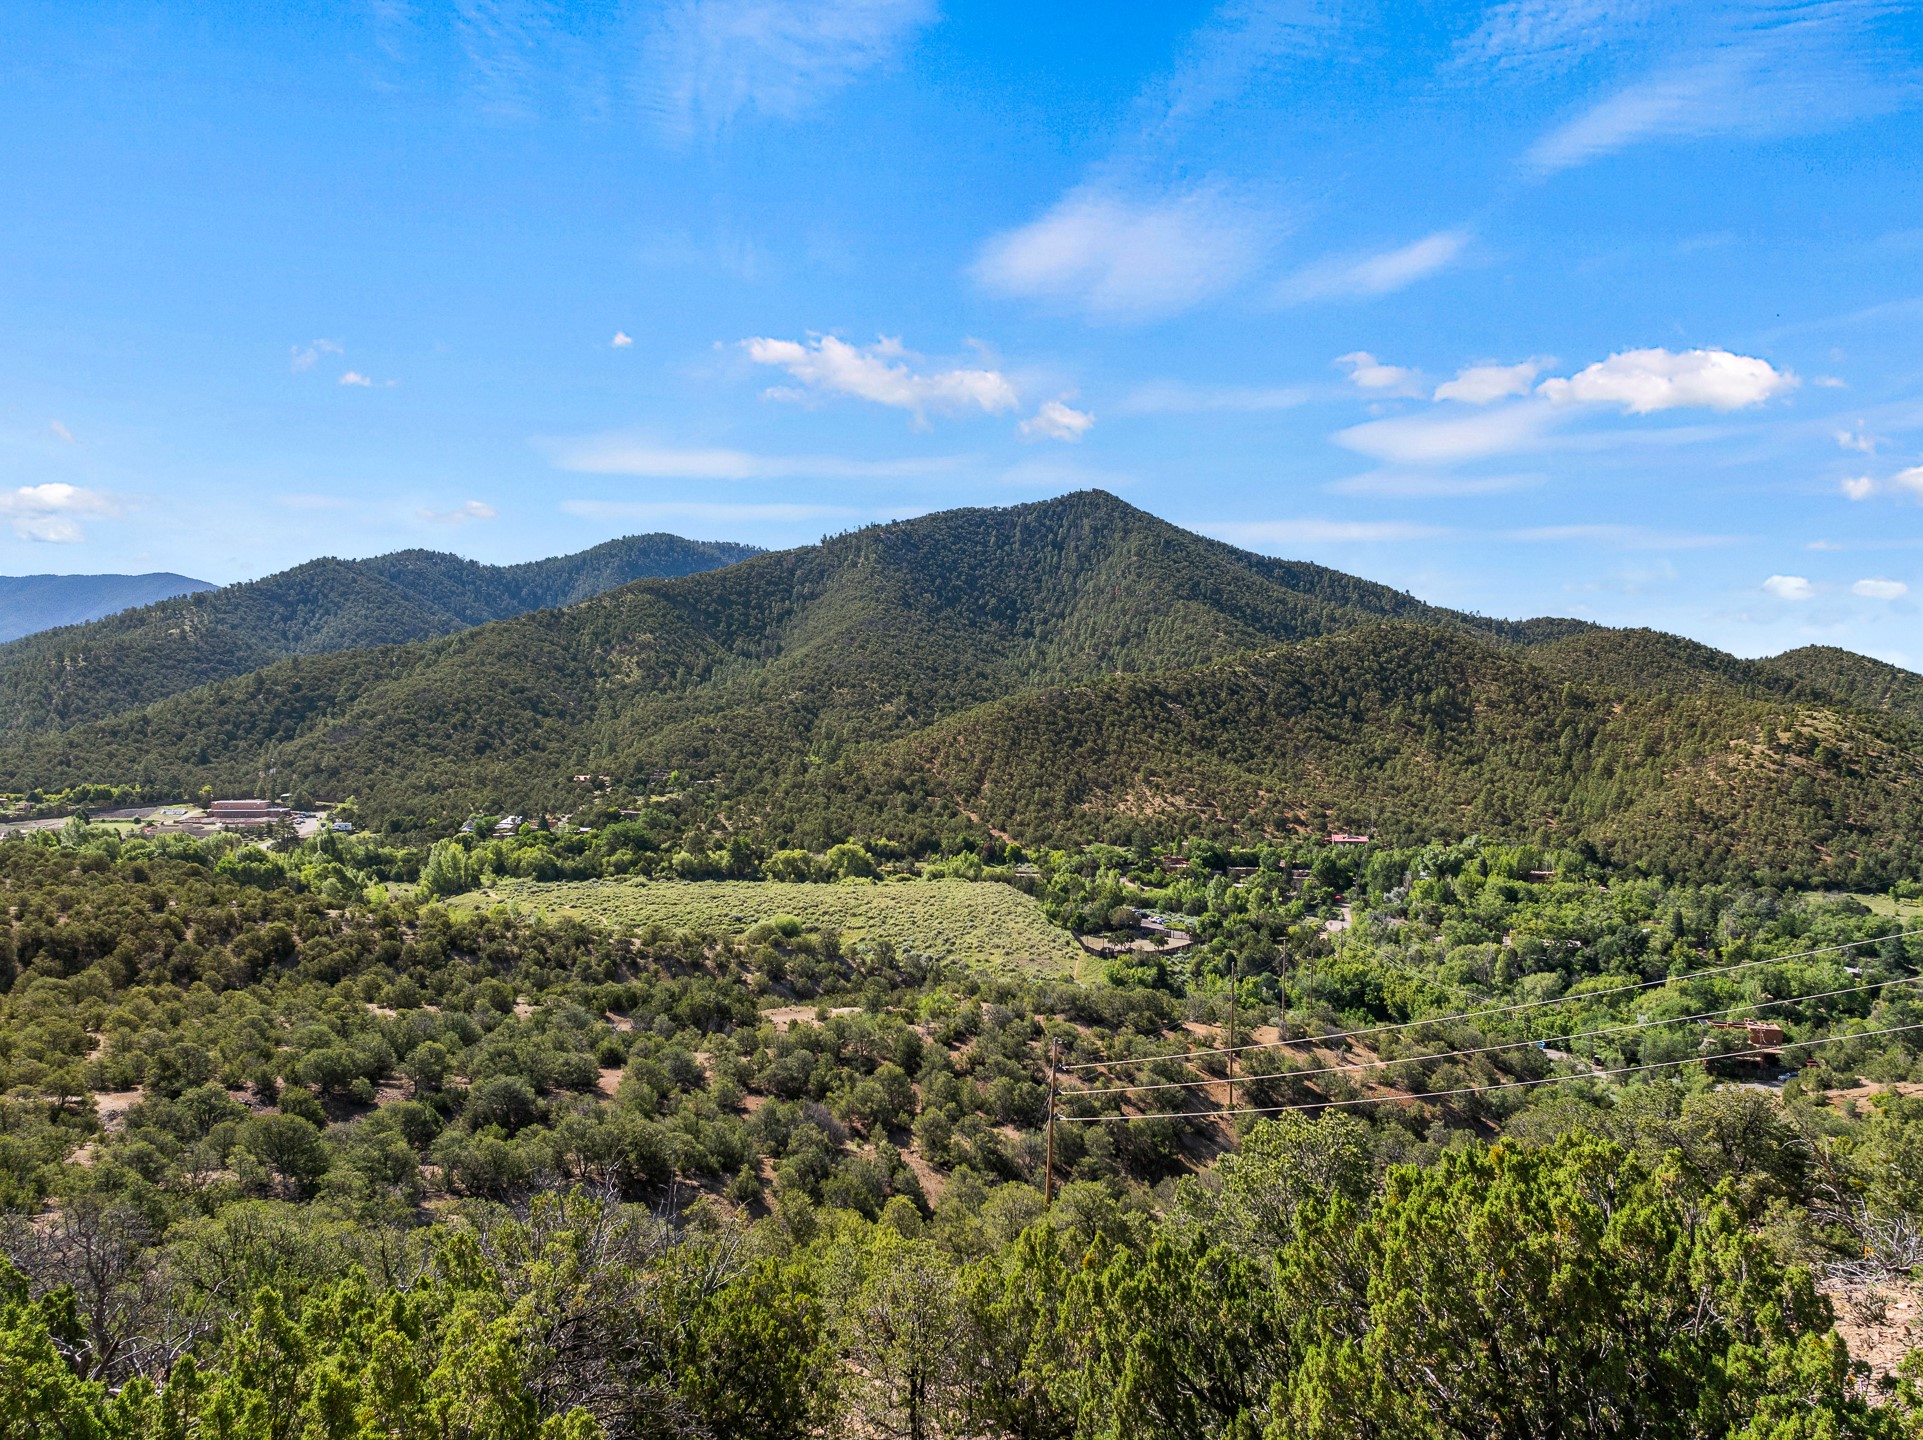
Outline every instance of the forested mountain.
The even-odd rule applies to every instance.
[[[262,579],[217,590],[186,581],[184,587],[210,591],[151,604],[89,624],[34,635],[0,647],[0,729],[60,727],[93,720],[214,681],[256,670],[285,657],[419,641],[548,607],[570,605],[642,577],[677,576],[730,564],[759,552],[752,547],[654,534],[617,539],[580,553],[510,566],[490,566],[449,554],[414,549],[357,561],[323,558]]]
[[[153,573],[137,575],[54,575],[0,576],[0,643],[51,628],[83,624],[134,607],[145,606],[177,596],[215,589],[207,582],[172,573]]]
[[[972,710],[911,737],[792,777],[764,805],[774,830],[818,843],[825,834],[882,834],[915,847],[971,822],[1033,843],[1132,842],[1205,834],[1246,844],[1266,835],[1359,831],[1398,845],[1478,834],[1587,845],[1610,860],[1697,878],[1744,872],[1878,885],[1923,870],[1923,748],[1915,728],[1901,720],[1705,688],[1627,694],[1613,681],[1579,686],[1525,652],[1421,624],[1387,621],[1328,638],[1182,670],[1028,693]]]
[[[1182,531],[1098,491],[1010,509],[956,511],[863,530],[703,574],[638,582],[591,600],[412,645],[302,656],[82,727],[14,735],[0,750],[0,773],[37,786],[132,780],[158,791],[279,789],[360,800],[365,815],[401,831],[448,830],[471,812],[567,813],[585,798],[572,774],[610,775],[623,795],[692,787],[715,822],[815,843],[863,832],[919,845],[990,827],[1029,841],[1365,828],[1408,839],[1482,834],[1590,844],[1614,857],[1696,875],[1743,871],[1870,883],[1914,870],[1923,739],[1900,705],[1869,709],[1854,691],[1832,698],[1821,673],[1738,659],[1676,637],[1551,620],[1508,622],[1461,614],[1320,567],[1259,557]]]
[[[940,717],[1041,684],[1189,665],[1395,615],[1507,637],[1518,627],[1431,608],[1400,592],[1311,565],[1260,557],[1180,530],[1098,491],[1005,510],[963,510],[863,530],[710,573],[636,583],[592,601],[397,649],[308,654],[93,725],[17,740],[1,771],[42,783],[104,769],[166,783],[252,783],[264,763],[323,793],[353,792],[437,820],[402,798],[444,794],[452,807],[507,793],[561,799],[555,779],[586,768],[679,769],[738,782],[770,779],[811,755],[832,755],[848,744],[907,733]]]
[[[1792,679],[1859,708],[1890,711],[1923,721],[1923,675],[1837,647],[1807,646],[1756,663],[1767,671]]]

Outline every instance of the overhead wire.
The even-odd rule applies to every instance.
[[[1149,1114],[1082,1115],[1058,1114],[1054,1117],[1061,1122],[1110,1122],[1167,1119],[1199,1120],[1303,1110],[1319,1110],[1368,1104],[1426,1101],[1579,1080],[1608,1078],[1702,1062],[1705,1057],[1694,1057],[1561,1075],[1546,1076],[1496,1084],[1464,1087],[1443,1091],[1299,1102],[1283,1105],[1207,1111],[1180,1111]],[[1904,1025],[1783,1044],[1778,1050],[1802,1049],[1923,1029],[1923,1021]]]
[[[1923,975],[1905,976],[1805,995],[1745,1002],[1722,1009],[1680,1016],[1643,1020],[1585,1031],[1569,1032],[1564,1038],[1571,1042],[1602,1036],[1715,1019],[1742,1011],[1790,1005],[1898,986],[1923,983]],[[1324,1075],[1378,1069],[1387,1066],[1465,1058],[1542,1045],[1540,1039],[1524,1039],[1468,1049],[1357,1062],[1308,1070],[1293,1070],[1270,1075],[1250,1074],[1239,1076],[1237,1080],[1304,1079]],[[1063,1093],[1089,1097],[1196,1088],[1225,1083],[1219,1076],[1200,1079],[1074,1090]],[[1279,1044],[1319,1044],[1323,1042],[1306,1040]]]
[[[1588,1001],[1770,965],[1844,951],[1923,934],[1923,926],[1795,953],[1752,960],[1598,990],[1581,991],[1541,1000],[1370,1027],[1315,1037],[1315,1043],[1328,1044],[1364,1036],[1393,1033],[1411,1029],[1497,1015],[1513,1014],[1576,1001]],[[1274,1041],[1185,1051],[1178,1055],[1141,1056],[1082,1062],[1061,1066],[1065,1072],[1168,1060],[1182,1061],[1210,1055],[1233,1054],[1276,1048],[1301,1041]]]

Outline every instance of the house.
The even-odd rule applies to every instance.
[[[493,828],[493,835],[502,837],[510,836],[516,833],[523,822],[523,817],[519,815],[506,815],[501,818]]]
[[[1553,870],[1531,870],[1526,873],[1526,878],[1532,882],[1539,883],[1551,883],[1557,878],[1557,872]]]
[[[1186,857],[1171,855],[1158,856],[1158,862],[1165,871],[1174,872],[1188,869],[1190,862]]]
[[[1329,838],[1329,844],[1337,846],[1344,846],[1365,845],[1371,842],[1370,835],[1364,835],[1341,833],[1334,833]]]
[[[211,801],[206,807],[207,819],[219,825],[231,829],[260,828],[291,818],[291,811],[282,806],[258,799]]]
[[[1779,1024],[1750,1019],[1739,1021],[1709,1021],[1710,1028],[1744,1031],[1748,1042],[1753,1048],[1763,1049],[1781,1047],[1785,1042],[1785,1033]]]

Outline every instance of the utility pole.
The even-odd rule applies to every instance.
[[[1046,1128],[1046,1149],[1044,1195],[1045,1209],[1052,1205],[1055,1162],[1055,1120],[1059,1047],[1059,1039],[1051,1039]]]
[[[1235,1105],[1235,1083],[1237,996],[1239,985],[1239,953],[1232,952],[1232,970],[1229,996],[1227,1058],[1227,1111],[1233,1112]],[[1233,1127],[1232,1117],[1229,1124]]]

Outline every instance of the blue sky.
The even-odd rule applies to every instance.
[[[650,529],[776,545],[956,504],[1008,504],[1097,484],[1176,522],[1264,552],[1313,559],[1486,614],[1568,614],[1679,631],[1748,655],[1834,642],[1923,668],[1923,15],[1878,3],[1377,3],[976,5],[925,0],[657,0],[651,4],[380,0],[302,7],[12,1],[0,22],[0,572],[176,570],[225,583],[311,558],[422,545],[517,561]]]

